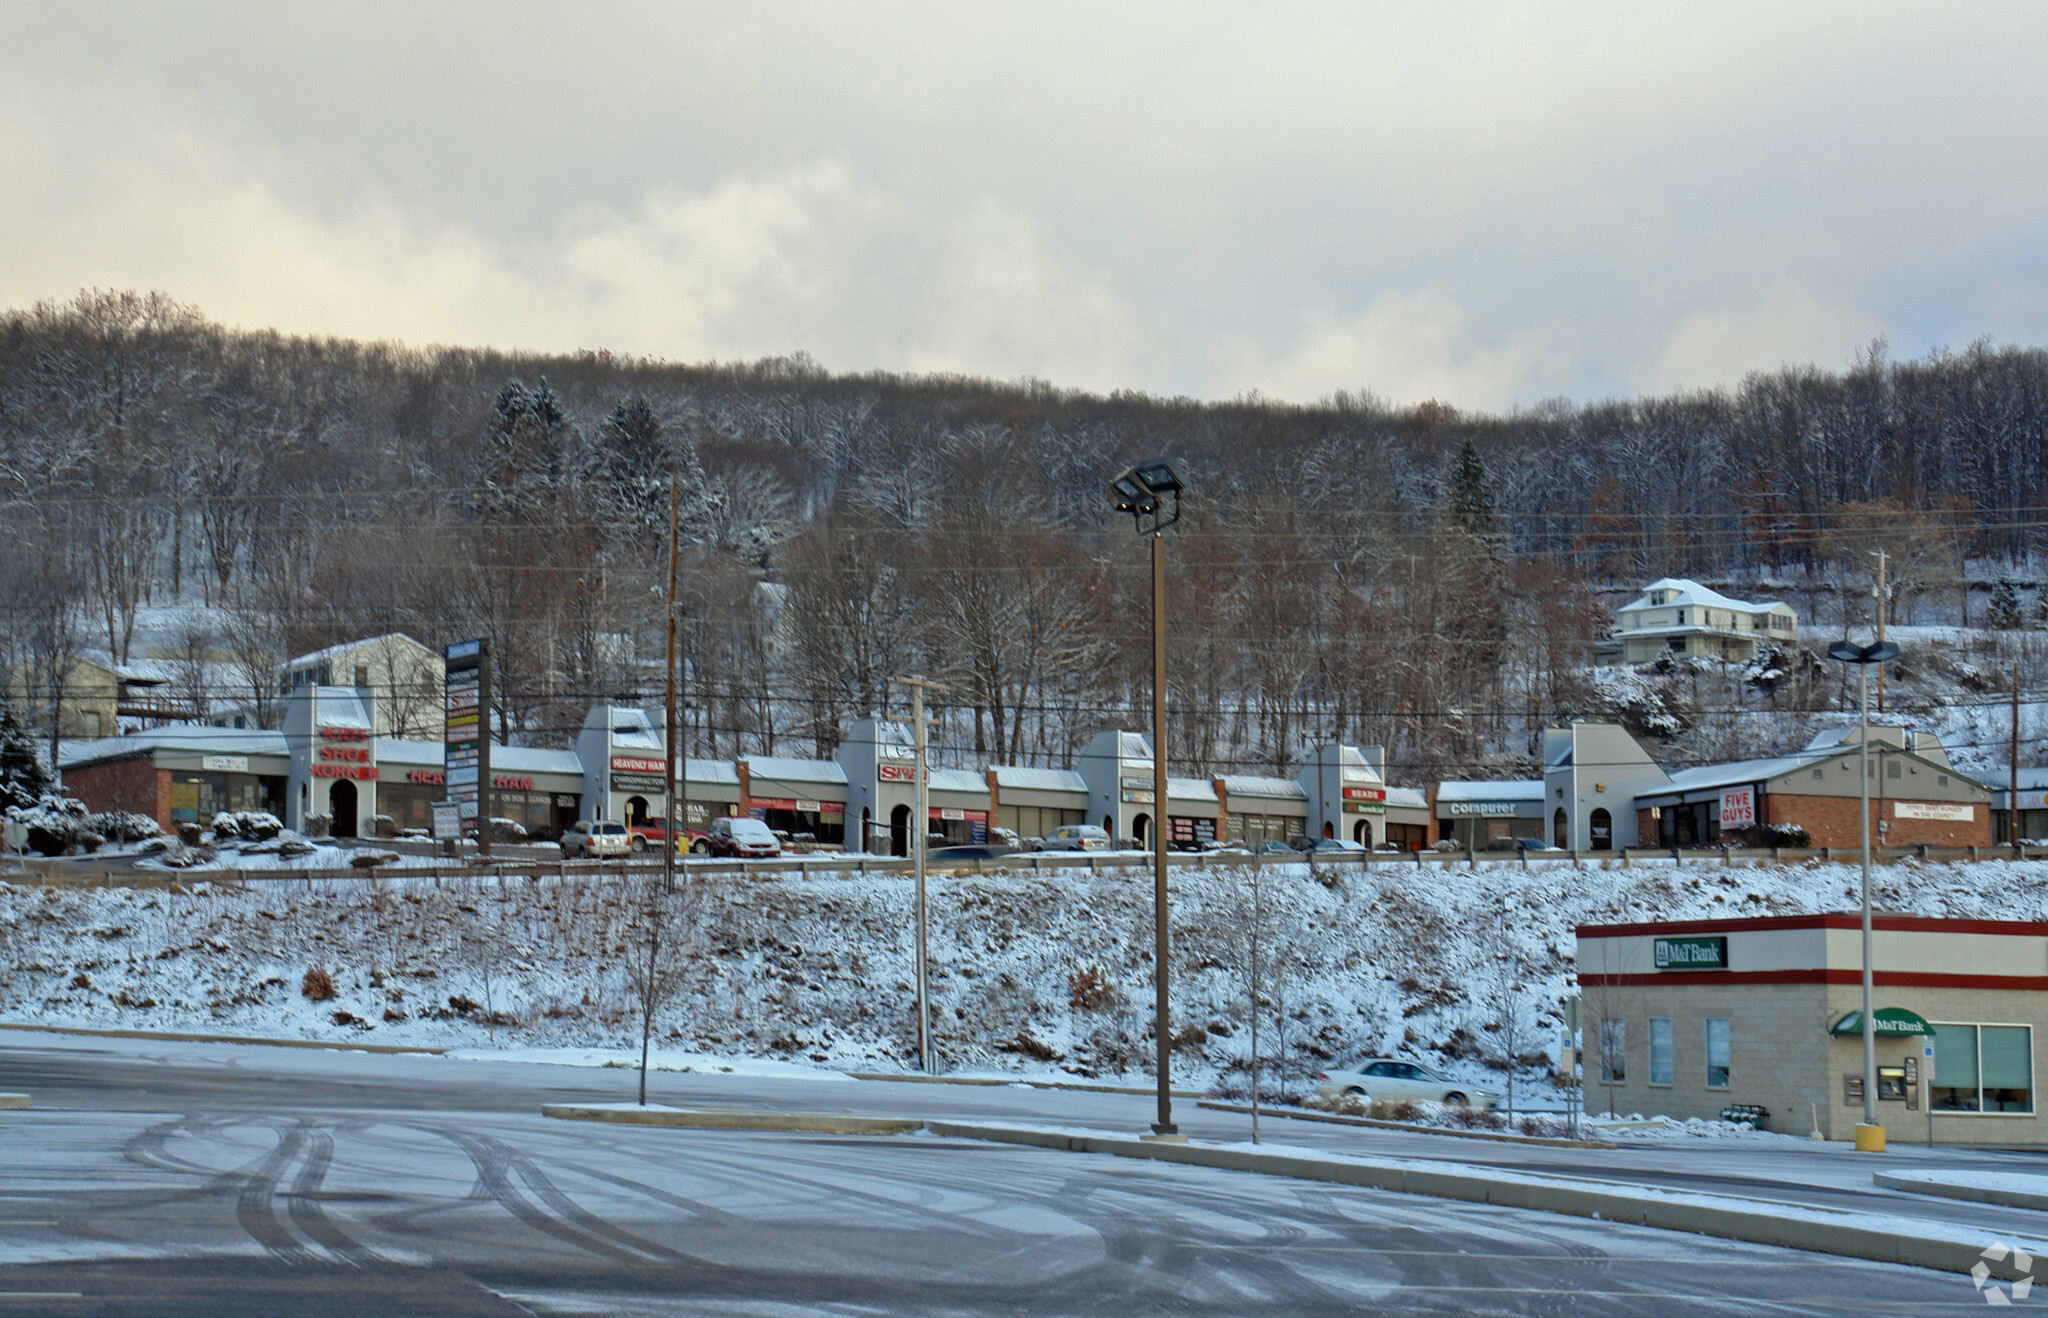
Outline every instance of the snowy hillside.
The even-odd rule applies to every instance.
[[[0,887],[0,1019],[446,1046],[616,1046],[634,1037],[624,959],[635,938],[617,880],[511,880],[505,885],[422,879],[396,883],[206,885],[183,891]],[[1804,912],[1851,908],[1856,870],[1822,863],[1779,869],[1662,862],[1606,867],[1537,862],[1314,876],[1302,865],[1267,869],[1268,934],[1288,955],[1262,1026],[1262,1056],[1284,1046],[1300,1077],[1322,1062],[1392,1048],[1426,1051],[1465,1071],[1501,1063],[1507,1015],[1532,1073],[1555,1036],[1555,1011],[1571,990],[1572,924],[1585,920]],[[1108,1077],[1141,1073],[1148,1050],[1151,905],[1146,881],[1069,872],[1040,878],[938,879],[933,884],[934,1033],[946,1069],[1022,1069]],[[688,934],[684,988],[657,1025],[668,1046],[864,1069],[909,1066],[914,1058],[912,893],[908,878],[877,876],[756,881],[707,891]],[[1174,891],[1176,1030],[1185,1078],[1203,1084],[1242,1064],[1246,1051],[1244,871],[1178,874]],[[1879,870],[1879,907],[1939,916],[2048,917],[2048,862],[1904,863]],[[307,996],[325,974],[334,996]]]

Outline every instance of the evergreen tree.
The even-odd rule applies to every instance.
[[[2001,578],[1994,588],[1988,610],[1988,622],[1991,627],[1999,629],[2015,629],[2021,624],[2021,607],[2016,586],[2009,578]]]
[[[34,738],[17,714],[11,702],[0,701],[0,809],[12,806],[31,807],[54,788],[53,778],[41,760]]]

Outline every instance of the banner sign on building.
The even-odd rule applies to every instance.
[[[483,639],[454,643],[445,649],[445,712],[444,739],[447,799],[454,803],[464,833],[477,834],[481,820],[489,817],[489,765],[488,714],[490,699],[489,647]]]
[[[1518,813],[1518,803],[1511,801],[1490,802],[1478,801],[1455,801],[1441,803],[1445,813],[1450,816],[1512,817]]]
[[[1661,937],[1653,939],[1654,961],[1656,969],[1727,969],[1727,939],[1725,935],[1716,936]]]
[[[1972,822],[1974,818],[1974,807],[1968,804],[1954,804],[1899,801],[1895,803],[1895,817],[1903,819],[1950,822]]]
[[[1725,789],[1722,793],[1720,811],[1720,828],[1726,830],[1752,827],[1756,824],[1755,791],[1754,784]]]
[[[248,756],[226,755],[205,755],[200,758],[202,771],[245,773],[249,771],[249,760]]]

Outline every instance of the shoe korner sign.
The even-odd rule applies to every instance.
[[[1653,940],[1654,965],[1659,969],[1727,969],[1727,939],[1725,935],[1714,936],[1660,937]]]

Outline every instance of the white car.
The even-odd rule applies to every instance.
[[[624,824],[616,821],[593,821],[579,820],[562,835],[560,844],[565,857],[576,859],[597,859],[626,856],[630,853],[633,839]]]
[[[1033,850],[1055,852],[1080,851],[1108,851],[1113,849],[1113,840],[1101,826],[1085,824],[1069,824],[1060,826],[1034,844]]]
[[[1453,1080],[1419,1063],[1393,1058],[1368,1058],[1349,1069],[1332,1070],[1319,1075],[1318,1094],[1327,1099],[1349,1096],[1370,1100],[1436,1102],[1454,1106],[1473,1105],[1489,1109],[1499,1106],[1500,1094]]]

